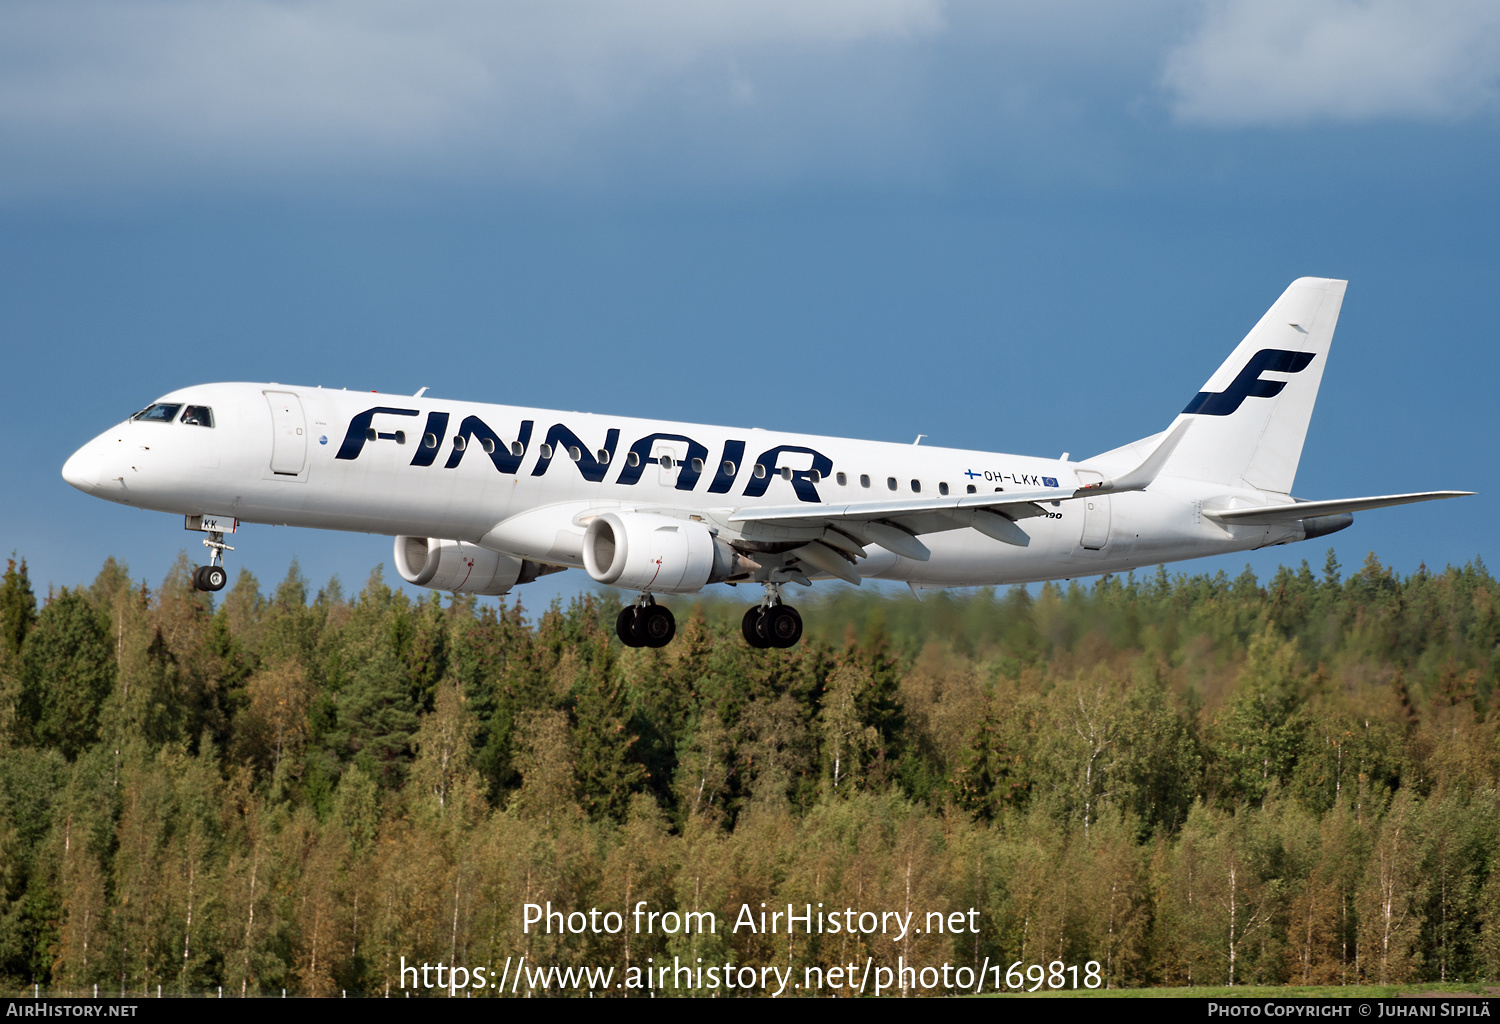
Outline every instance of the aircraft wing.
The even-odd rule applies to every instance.
[[[1095,495],[1144,489],[1153,481],[1192,423],[1186,419],[1171,430],[1140,465],[1120,476],[1080,487],[1063,487],[945,497],[832,504],[742,508],[730,514],[727,520],[750,528],[775,526],[823,529],[822,535],[790,553],[816,568],[857,584],[860,577],[849,568],[852,557],[865,557],[864,547],[875,543],[897,554],[920,561],[929,560],[931,551],[917,538],[921,534],[970,527],[1000,542],[1022,547],[1029,546],[1030,537],[1015,521],[1046,514],[1041,504]]]
[[[767,522],[873,520],[927,513],[945,513],[973,509],[993,510],[1014,519],[1042,514],[1036,503],[1071,499],[1084,492],[1080,488],[1059,488],[922,499],[861,502],[843,504],[801,505],[744,508],[728,516],[731,522]]]
[[[1226,525],[1276,525],[1321,516],[1355,512],[1424,501],[1443,499],[1470,495],[1475,492],[1455,491],[1434,491],[1392,495],[1302,502],[1225,510],[1204,510],[1202,514],[1213,521]]]

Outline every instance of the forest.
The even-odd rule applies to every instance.
[[[632,965],[672,961],[825,968],[845,964],[1097,964],[1106,986],[1396,983],[1500,978],[1499,588],[1482,562],[1401,576],[1372,556],[1347,576],[1330,549],[1324,567],[1284,566],[1272,577],[1151,573],[1004,591],[897,594],[841,587],[802,605],[809,634],[794,650],[751,650],[739,634],[739,615],[754,595],[676,602],[679,637],[668,649],[624,649],[612,633],[618,598],[592,594],[536,612],[511,599],[410,598],[375,571],[355,594],[333,579],[316,591],[295,567],[270,589],[244,569],[220,596],[193,591],[185,556],[153,587],[110,559],[90,585],[36,592],[18,553],[0,583],[0,991],[74,993],[378,996],[400,991],[402,963]],[[769,934],[723,928],[742,904],[979,912],[977,933]],[[523,933],[522,906],[545,901],[570,910],[717,912],[716,933]]]

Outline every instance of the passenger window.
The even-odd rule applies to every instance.
[[[754,467],[753,472],[754,477],[761,480],[767,476],[767,468],[762,464],[757,463]]]
[[[153,422],[171,422],[182,407],[181,404],[166,404],[158,403],[152,405],[131,417],[132,421]]]
[[[945,482],[940,482],[939,487],[939,494],[946,497],[949,493],[949,485]]]
[[[890,477],[887,481],[888,490],[895,491],[898,489],[898,483],[896,478]]]
[[[732,478],[737,474],[737,465],[732,461],[726,460],[723,464],[722,471],[725,476]]]
[[[860,485],[864,488],[869,488],[871,485],[871,480],[868,474],[862,474],[860,477]]]
[[[847,486],[847,475],[843,472],[836,473],[836,480],[838,485],[843,486]]]
[[[921,489],[920,480],[914,479],[910,481],[911,489],[914,493],[920,493]]]
[[[209,407],[188,405],[182,414],[181,422],[188,425],[212,428],[214,424],[212,411]]]
[[[968,494],[974,494],[978,491],[974,484],[967,484],[966,490]]]

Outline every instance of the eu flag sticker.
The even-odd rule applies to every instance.
[[[1057,478],[1047,477],[1042,477],[1042,482],[1045,487],[1054,488],[1059,486]]]

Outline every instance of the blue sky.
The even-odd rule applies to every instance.
[[[0,544],[27,557],[38,585],[86,583],[110,553],[153,583],[195,538],[175,518],[112,506],[71,490],[57,473],[72,449],[162,392],[203,380],[273,380],[702,421],[1038,454],[1090,454],[1163,428],[1291,279],[1309,274],[1351,281],[1296,486],[1309,499],[1446,487],[1481,491],[1480,498],[1365,514],[1332,541],[1349,568],[1372,550],[1403,571],[1489,556],[1496,445],[1500,7],[1379,0],[973,3],[920,0],[549,2],[18,1],[6,4],[0,42],[0,329],[16,441],[4,447]],[[391,552],[388,539],[249,526],[231,560],[273,583],[295,555],[315,584],[336,573],[353,588]],[[520,592],[529,607],[589,584],[577,571]],[[1302,556],[1321,567],[1326,542],[1252,555],[1257,572]]]

